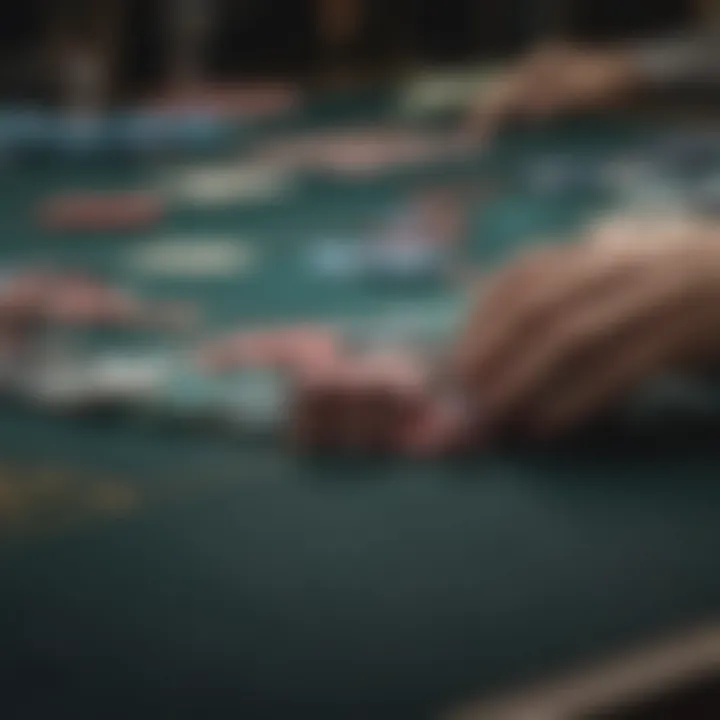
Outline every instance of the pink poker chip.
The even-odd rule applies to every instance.
[[[52,295],[46,309],[47,316],[54,321],[70,324],[90,324],[96,321],[99,309],[100,290],[96,284],[85,278],[66,277],[54,284]]]
[[[40,313],[47,303],[53,280],[49,274],[41,272],[29,272],[10,279],[5,286],[0,289],[0,310],[3,314],[16,316],[21,315],[36,315]]]
[[[341,344],[339,338],[333,331],[326,328],[313,326],[293,326],[265,330],[241,332],[211,345],[201,351],[201,362],[216,371],[221,372],[252,366],[285,368],[292,372],[302,372],[306,369],[318,364],[322,364],[339,354]]]

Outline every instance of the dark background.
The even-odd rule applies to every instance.
[[[428,63],[456,62],[471,58],[494,57],[518,52],[545,34],[560,30],[575,37],[595,40],[665,32],[688,23],[693,11],[690,0],[565,0],[553,3],[523,0],[366,0],[367,16],[358,42],[343,50],[331,52],[320,43],[314,19],[315,3],[311,0],[216,0],[220,19],[211,39],[207,60],[210,71],[219,78],[259,75],[306,76],[329,64],[348,61],[378,67],[387,67],[399,59]],[[65,15],[66,23],[82,30],[87,17],[81,0],[64,1],[28,0],[7,5],[0,28],[0,92],[5,98],[36,94],[43,87],[42,51],[57,17]],[[119,30],[119,64],[117,83],[126,93],[153,86],[163,75],[164,23],[159,0],[124,0],[124,19]]]

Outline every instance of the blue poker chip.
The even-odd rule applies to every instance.
[[[447,265],[445,256],[441,249],[434,245],[422,242],[403,242],[401,243],[379,243],[368,248],[366,263],[366,275],[371,278],[401,280],[413,280],[435,278],[444,275]]]
[[[66,154],[78,155],[92,153],[102,150],[106,145],[106,123],[101,117],[77,115],[59,118],[55,127],[56,134],[53,143],[60,152]]]
[[[114,141],[115,145],[128,151],[137,151],[142,152],[162,150],[167,149],[170,143],[169,119],[160,113],[138,113],[136,114],[128,114],[118,119],[115,124]]]
[[[361,250],[356,242],[328,240],[321,243],[311,249],[308,256],[308,263],[312,273],[324,278],[341,281],[355,279],[363,276],[365,269],[365,259]]]
[[[177,115],[170,125],[170,139],[174,147],[192,150],[210,149],[222,143],[229,138],[230,130],[228,124],[221,118],[207,112],[190,112]]]
[[[33,151],[49,149],[52,145],[56,134],[54,120],[45,114],[33,109],[19,109],[0,111],[0,146],[3,150],[18,151]]]

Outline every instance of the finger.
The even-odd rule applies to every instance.
[[[367,437],[369,445],[375,449],[397,449],[400,437],[408,423],[415,417],[427,396],[428,386],[427,368],[412,355],[404,352],[390,352],[373,355],[365,359],[365,368],[368,375],[368,396],[367,405],[371,413],[372,431]]]
[[[330,372],[323,372],[316,383],[308,389],[307,384],[303,408],[299,417],[301,424],[300,431],[304,437],[303,443],[316,447],[333,448],[356,452],[374,450],[386,444],[392,430],[398,411],[399,398],[379,368],[359,359],[340,363]]]
[[[558,318],[536,345],[527,344],[517,352],[515,361],[506,364],[485,391],[485,410],[492,423],[501,424],[513,414],[519,414],[539,397],[547,397],[550,390],[568,374],[573,374],[579,367],[606,362],[612,364],[614,356],[625,347],[631,348],[646,342],[651,349],[654,345],[653,338],[646,337],[650,333],[664,335],[666,325],[657,323],[658,317],[676,297],[681,288],[673,277],[638,286],[630,285],[617,294],[606,295],[600,302],[569,308],[566,316]]]
[[[338,426],[332,430],[335,445],[345,450],[360,451],[371,449],[382,432],[382,406],[385,399],[381,388],[368,377],[364,369],[354,368],[347,371],[339,388],[337,411],[334,420]]]
[[[687,325],[680,318],[672,327],[659,334],[649,331],[638,343],[627,345],[624,349],[607,358],[607,362],[597,362],[588,366],[583,373],[576,376],[568,383],[543,407],[536,412],[531,421],[531,430],[536,437],[547,438],[555,436],[588,422],[624,399],[642,383],[655,374],[662,372],[672,365],[675,359],[677,348],[684,344],[683,337],[688,331]]]
[[[343,439],[343,428],[339,425],[343,414],[343,403],[347,402],[346,379],[346,370],[339,364],[334,367],[328,367],[316,372],[308,369],[301,375],[295,377],[294,395],[290,427],[292,441],[297,448],[314,450],[333,446]]]
[[[515,298],[504,303],[489,304],[481,309],[475,320],[477,327],[464,351],[460,372],[460,381],[470,388],[489,384],[493,374],[503,367],[509,358],[517,357],[520,348],[530,341],[535,342],[555,323],[575,307],[618,287],[632,268],[618,263],[615,258],[583,248],[577,248],[559,254],[539,268],[535,274],[527,278],[524,285],[518,284]]]
[[[429,400],[406,426],[402,442],[403,449],[413,455],[424,456],[435,456],[465,450],[470,447],[482,445],[487,436],[482,431],[482,425],[477,422],[477,417],[469,412],[468,408],[461,398],[449,397],[440,397]]]
[[[475,296],[472,302],[470,314],[454,351],[453,363],[455,373],[460,376],[467,374],[472,370],[475,348],[479,341],[478,335],[485,331],[486,319],[505,312],[512,312],[514,308],[523,303],[523,294],[551,264],[562,250],[554,247],[544,247],[526,253],[518,260],[498,271],[488,279],[483,280],[475,292]]]

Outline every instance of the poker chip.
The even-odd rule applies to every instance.
[[[326,279],[341,281],[353,280],[362,276],[366,270],[365,259],[361,247],[355,242],[339,240],[325,240],[310,249],[307,255],[307,265],[312,273]]]
[[[418,394],[427,388],[428,380],[427,368],[415,353],[401,348],[373,349],[362,357],[362,367],[367,376],[381,379],[394,392],[405,395]]]
[[[163,201],[154,195],[138,193],[100,194],[84,194],[80,193],[54,197],[42,203],[38,211],[38,218],[41,226],[49,230],[81,232],[126,231],[149,227],[160,222],[165,214],[165,207]]]
[[[138,274],[194,280],[212,279],[244,275],[251,271],[258,261],[256,244],[248,240],[226,237],[185,237],[181,236],[143,242],[130,250],[127,261],[130,269]]]
[[[317,169],[336,176],[359,177],[371,177],[388,170],[425,162],[429,162],[440,157],[444,149],[443,145],[430,137],[418,134],[388,131],[383,133],[360,133],[356,136],[351,135],[328,142],[314,153],[310,161]]]
[[[115,400],[124,402],[137,401],[160,385],[170,371],[171,363],[168,358],[152,355],[147,356],[116,353],[95,358],[88,368],[87,381],[89,388],[94,396],[106,402]]]
[[[54,322],[78,325],[106,324],[111,325],[127,323],[137,318],[140,312],[140,302],[130,295],[87,276],[69,274],[52,278],[47,287],[44,312],[45,316]]]
[[[366,275],[371,278],[380,279],[405,280],[432,279],[441,276],[445,269],[445,262],[442,252],[435,246],[420,242],[404,242],[379,242],[371,244],[367,251],[365,269]]]
[[[328,328],[302,325],[254,331],[246,331],[210,344],[201,350],[200,359],[205,366],[216,372],[229,372],[243,368],[283,368],[298,374],[309,367],[322,367],[341,352],[341,341],[335,332]]]
[[[17,272],[7,271],[0,280],[0,314],[7,319],[18,319],[36,317],[40,315],[47,304],[51,287],[52,277],[47,273],[41,271]]]
[[[69,115],[58,120],[57,136],[56,140],[60,151],[71,154],[83,154],[98,151],[106,142],[106,128],[101,118],[93,114],[79,114],[77,115]]]
[[[199,327],[202,317],[201,309],[193,302],[175,301],[155,302],[143,308],[138,324],[143,324],[147,326],[182,333],[186,333]]]
[[[153,392],[145,394],[145,403],[155,413],[169,420],[196,420],[201,422],[216,417],[224,397],[226,388],[215,376],[206,372],[191,362],[182,362],[174,365],[165,375],[162,382],[155,387]]]
[[[196,168],[168,179],[164,184],[166,191],[178,202],[201,206],[219,206],[231,204],[246,203],[252,204],[273,201],[290,191],[294,182],[294,176],[289,166],[265,163],[261,159],[253,163],[235,166],[224,166]]]
[[[502,70],[487,67],[480,69],[470,69],[465,72],[439,72],[422,74],[413,77],[400,94],[397,111],[404,116],[423,116],[445,111],[461,109],[473,103],[493,81]]]

